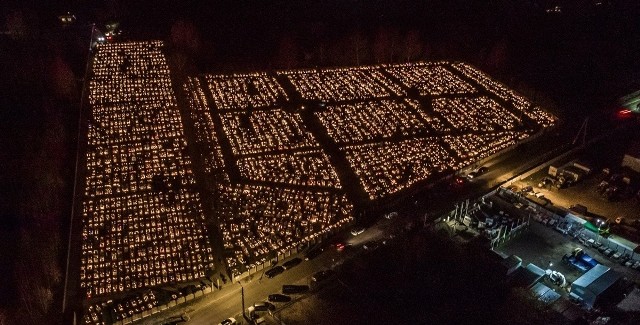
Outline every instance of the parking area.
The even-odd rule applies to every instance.
[[[568,235],[563,234],[550,227],[546,226],[539,222],[532,222],[528,231],[499,247],[497,250],[508,255],[516,255],[522,258],[524,262],[536,264],[542,268],[561,272],[566,278],[569,284],[585,273],[578,268],[567,262],[563,261],[563,256],[572,254],[577,248],[581,249],[599,263],[611,268],[620,273],[630,281],[640,283],[640,271],[621,265],[611,258],[603,254],[595,248],[582,244],[576,239]]]
[[[457,228],[450,227],[455,235],[474,232],[490,239],[493,249],[505,257],[514,255],[521,259],[521,266],[529,268],[530,263],[538,267],[543,275],[532,290],[539,294],[543,292],[539,299],[544,300],[550,295],[565,297],[558,300],[552,299],[548,300],[549,306],[568,319],[573,320],[583,314],[579,306],[571,303],[569,297],[571,285],[589,270],[601,264],[620,274],[624,279],[620,284],[619,290],[625,291],[634,284],[640,284],[640,255],[635,244],[603,231],[604,223],[594,221],[594,224],[562,208],[549,204],[546,198],[530,195],[537,190],[532,188],[522,193],[519,188],[511,186],[507,188],[501,188],[484,196],[476,202],[458,204],[453,212],[443,219],[448,224],[455,222]],[[609,302],[611,303],[623,298],[622,292],[618,291]],[[515,284],[520,282],[523,278],[517,276],[509,278]]]
[[[552,205],[568,208],[573,205],[579,204],[587,207],[589,212],[614,220],[618,217],[625,217],[631,219],[636,219],[640,218],[640,199],[632,195],[619,197],[613,200],[608,200],[599,189],[599,185],[608,177],[600,172],[588,177],[581,181],[569,187],[560,189],[550,184],[540,187],[542,181],[548,177],[548,169],[546,168],[522,180],[512,183],[519,189],[531,186],[533,192],[546,199]]]
[[[522,236],[506,243],[499,248],[510,254],[515,254],[542,267],[548,267],[550,263],[557,265],[566,254],[576,254],[576,249],[581,249],[583,253],[595,258],[598,263],[608,266],[619,271],[623,274],[628,274],[630,279],[640,283],[640,256],[637,252],[637,245],[619,236],[607,233],[604,229],[608,226],[597,218],[588,220],[581,218],[576,214],[570,213],[564,209],[553,207],[545,208],[533,202],[534,197],[513,191],[509,189],[501,189],[493,196],[498,196],[503,201],[512,205],[522,207],[518,210],[525,211],[530,217],[530,231]],[[590,267],[570,259],[574,266],[568,266],[567,273],[569,282],[572,273],[578,269],[579,275],[585,272]],[[512,247],[518,252],[511,252]],[[572,256],[567,256],[567,260]]]

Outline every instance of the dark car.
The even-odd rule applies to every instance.
[[[376,241],[371,241],[364,244],[363,247],[366,250],[374,250],[381,246],[382,245],[386,244],[386,241],[374,240]]]
[[[297,294],[306,292],[309,290],[309,286],[305,285],[283,285],[282,288],[282,292],[285,294]]]
[[[271,311],[275,310],[276,306],[268,302],[258,302],[260,303],[255,303],[254,306],[253,305],[255,311]]]
[[[286,270],[287,270],[301,263],[302,261],[302,259],[296,257],[282,264],[282,267]]]
[[[268,296],[268,300],[272,302],[287,302],[291,301],[291,297],[287,295],[281,294],[271,294]]]
[[[265,274],[268,278],[272,278],[283,272],[284,272],[285,268],[281,266],[276,266],[266,271]]]
[[[310,260],[315,258],[321,254],[324,250],[324,247],[320,246],[317,246],[317,247],[310,249],[305,255],[305,260]]]
[[[473,179],[478,177],[484,174],[488,171],[488,168],[486,167],[481,167],[467,174],[467,179]]]
[[[529,185],[530,186],[526,186],[524,187],[519,191],[523,194],[526,194],[531,192],[533,191],[533,187]]]
[[[351,244],[345,244],[341,242],[335,244],[336,250],[340,252],[344,251],[344,250],[352,248],[354,246]]]
[[[323,270],[313,274],[312,279],[315,282],[321,282],[333,276],[336,273],[332,270]]]

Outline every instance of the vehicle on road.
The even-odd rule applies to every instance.
[[[312,281],[317,282],[315,283],[321,282],[335,275],[335,271],[328,269],[329,270],[324,270],[317,272],[312,275]]]
[[[351,230],[351,234],[354,236],[360,235],[361,234],[365,231],[365,227],[363,227],[359,226],[361,227],[356,227]]]
[[[168,319],[162,324],[167,325],[171,324],[176,325],[180,323],[185,323],[189,321],[190,321],[190,317],[188,315],[184,314],[181,315],[172,317]],[[96,314],[94,321],[97,322],[98,320]],[[93,315],[96,313],[92,313],[92,317],[93,319]]]
[[[282,293],[285,294],[298,294],[303,293],[309,291],[309,286],[305,285],[283,285],[282,288]]]
[[[302,259],[297,257],[283,263],[282,266],[285,270],[291,269],[293,267],[301,263],[302,261]]]
[[[237,324],[237,322],[235,318],[228,318],[219,323],[219,325],[232,325]]]
[[[285,271],[285,268],[282,266],[276,266],[266,271],[265,274],[268,278],[272,278]]]
[[[382,240],[373,240],[375,241],[371,241],[364,244],[363,247],[366,250],[374,250],[381,246],[382,245],[386,244],[386,241]]]
[[[287,302],[291,301],[292,298],[290,296],[282,294],[271,294],[268,296],[268,300],[272,302]]]
[[[345,244],[341,242],[336,244],[335,243],[336,250],[340,252],[350,248],[354,245],[350,244]]]
[[[484,174],[488,171],[488,168],[483,166],[467,174],[467,178],[469,179],[473,179],[478,177]]]
[[[464,186],[466,179],[462,177],[458,176],[457,176],[453,178],[449,184],[450,188],[459,188],[463,186]]]

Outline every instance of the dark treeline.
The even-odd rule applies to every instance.
[[[409,60],[463,60],[474,64],[516,87],[521,83],[532,86],[550,95],[555,99],[580,111],[602,107],[620,95],[640,88],[639,77],[640,65],[636,55],[640,49],[640,24],[635,18],[640,12],[640,1],[612,0],[596,7],[592,1],[562,1],[564,11],[560,14],[548,14],[545,10],[553,1],[529,0],[516,1],[496,0],[409,0],[387,1],[380,0],[354,1],[334,0],[300,1],[277,0],[273,1],[237,1],[223,0],[212,3],[197,1],[181,1],[179,6],[173,1],[155,1],[151,7],[145,1],[123,2],[104,12],[119,12],[123,28],[130,36],[167,38],[167,34],[187,45],[189,71],[224,72],[402,62]],[[191,30],[187,33],[178,33],[185,27]]]
[[[100,24],[110,20],[119,21],[126,34],[133,39],[159,38],[176,40],[182,46],[187,72],[228,72],[306,67],[402,62],[416,59],[439,60],[463,60],[476,65],[515,86],[522,83],[543,91],[562,103],[580,110],[602,107],[620,95],[640,88],[640,62],[636,59],[640,46],[640,24],[636,18],[640,12],[640,2],[631,0],[608,0],[596,7],[596,1],[570,0],[393,0],[270,0],[219,0],[215,1],[183,0],[128,1],[118,0],[57,0],[43,10],[35,0],[26,0],[34,3],[32,11],[43,13],[73,11],[81,22],[96,22]],[[545,11],[556,4],[562,4],[562,13],[554,14]]]
[[[0,324],[61,324],[61,298],[67,238],[75,157],[75,145],[81,81],[89,43],[88,30],[75,29],[65,30],[52,28],[55,18],[47,22],[42,13],[29,8],[3,8],[0,24],[0,132],[0,232]]]

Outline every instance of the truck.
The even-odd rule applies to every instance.
[[[584,252],[581,248],[576,248],[569,254],[565,254],[562,259],[566,263],[582,272],[586,272],[600,263],[592,257]]]
[[[574,161],[573,164],[573,166],[577,168],[583,170],[586,175],[590,175],[592,173],[593,169],[589,164],[583,161]]]
[[[581,169],[574,166],[567,166],[562,169],[562,173],[558,176],[563,176],[569,180],[573,181],[575,184],[575,182],[579,182],[584,177],[586,173]]]
[[[548,175],[560,181],[555,183],[558,188],[562,188],[574,183],[578,182],[584,178],[587,173],[581,168],[571,165],[566,165],[561,167],[549,166]]]

